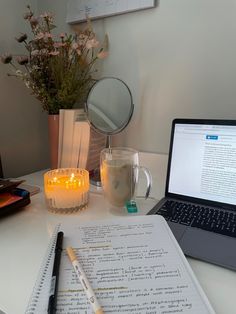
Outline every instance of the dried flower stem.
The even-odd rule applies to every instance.
[[[24,71],[18,70],[11,55],[4,55],[1,59],[3,63],[10,63],[16,73],[10,75],[22,79],[26,86],[31,88],[34,95],[41,101],[43,109],[52,114],[58,113],[60,108],[72,108],[79,99],[82,105],[85,97],[89,89],[94,82],[92,75],[97,71],[93,67],[100,57],[98,54],[104,51],[105,47],[100,47],[92,28],[91,22],[87,20],[87,28],[82,31],[76,36],[68,35],[63,33],[58,36],[52,35],[52,29],[56,27],[53,24],[53,18],[51,14],[45,13],[39,17],[36,17],[29,6],[27,6],[28,12],[24,15],[24,19],[29,23],[33,37],[29,40],[27,35],[23,33],[16,38],[18,42],[24,44],[28,56],[18,56],[16,59],[20,65],[24,65]]]

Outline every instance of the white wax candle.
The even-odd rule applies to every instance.
[[[81,169],[59,169],[57,170],[52,170],[45,174],[45,194],[47,199],[49,203],[52,208],[60,208],[65,209],[74,208],[82,205],[84,200],[86,200],[86,196],[88,192],[89,188],[89,180],[88,171]],[[83,173],[80,172],[83,171]]]

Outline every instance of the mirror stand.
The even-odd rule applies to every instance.
[[[133,113],[134,107],[132,99],[132,95],[128,86],[120,79],[112,77],[106,77],[97,81],[92,87],[88,94],[85,108],[88,120],[93,128],[100,133],[107,135],[106,148],[111,148],[112,141],[111,136],[121,132],[129,123]],[[100,172],[99,168],[90,172],[90,183],[98,187],[101,187]]]
[[[101,183],[100,168],[95,168],[97,169],[93,169],[90,173],[90,183],[95,186],[97,187],[101,187]],[[109,148],[110,150],[112,141],[111,135],[107,135],[106,144],[106,148]]]
[[[108,134],[106,144],[106,148],[111,148],[112,139],[110,134],[109,136]]]

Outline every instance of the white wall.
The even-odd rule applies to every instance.
[[[95,28],[99,33],[107,32],[110,40],[109,58],[103,62],[103,76],[116,76],[124,80],[130,87],[134,98],[135,112],[130,124],[120,135],[115,136],[114,144],[131,146],[140,150],[146,151],[168,153],[170,129],[172,119],[176,117],[203,118],[223,118],[236,119],[236,0],[160,0],[157,8],[106,18],[102,21],[95,23]],[[58,22],[61,28],[65,27],[66,6],[64,1],[40,0],[39,7],[53,11],[59,16]]]
[[[2,157],[3,168],[5,177],[14,177],[48,167],[49,163],[48,148],[47,123],[47,115],[43,113],[39,102],[34,97],[30,95],[30,91],[25,87],[23,83],[15,78],[6,76],[10,70],[9,65],[3,65],[0,61],[0,153]],[[0,53],[9,52],[16,54],[21,54],[25,52],[22,47],[15,39],[21,32],[25,32],[29,33],[29,28],[22,17],[24,12],[26,12],[26,5],[30,3],[33,9],[37,11],[37,1],[11,0],[0,0],[0,27],[1,31],[0,40]]]
[[[203,118],[227,118],[236,119],[236,0],[161,0],[157,8],[105,19],[105,27],[110,39],[110,58],[104,63],[105,69],[104,74],[120,77],[130,86],[134,97],[135,109],[135,114],[128,128],[116,139],[116,144],[123,144],[146,151],[166,153],[168,151],[170,127],[172,119],[176,117]]]
[[[227,118],[236,119],[236,0],[160,0],[159,6],[153,9],[107,18],[94,24],[97,31],[102,34],[104,27],[110,38],[110,56],[104,63],[104,76],[109,75],[116,76],[124,80],[130,87],[134,97],[135,111],[132,121],[125,131],[115,139],[114,143],[131,146],[140,150],[166,153],[168,149],[171,120],[176,117],[207,118]],[[47,118],[41,111],[40,105],[21,83],[11,78],[6,77],[7,68],[0,64],[0,148],[8,175],[16,175],[21,172],[27,173],[45,167],[48,163]],[[20,18],[28,1],[2,0],[0,4],[0,26],[2,30],[0,40],[0,54],[4,51],[16,51],[18,45],[13,38],[20,30],[24,31],[24,21]],[[32,6],[37,7],[39,12],[50,11],[56,14],[57,32],[70,31],[70,27],[65,23],[66,11],[66,0],[31,0]]]

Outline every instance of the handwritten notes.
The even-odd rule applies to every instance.
[[[136,216],[104,221],[96,221],[80,225],[61,225],[65,235],[64,247],[71,246],[75,248],[77,256],[81,263],[105,313],[152,314],[160,313],[164,314],[183,313],[199,314],[214,313],[177,244],[166,223],[162,217],[146,216]],[[63,253],[61,264],[57,313],[76,314],[93,314],[82,287],[78,281],[65,251]]]

